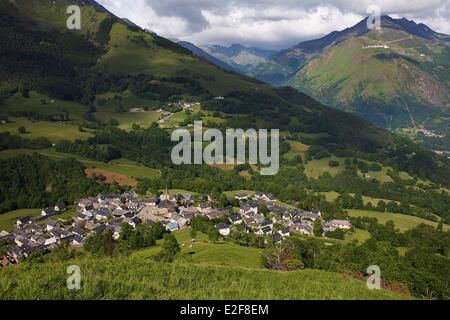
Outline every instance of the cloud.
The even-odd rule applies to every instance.
[[[118,16],[128,18],[142,27],[150,29],[165,37],[179,39],[193,42],[199,45],[210,44],[228,44],[237,43],[275,48],[281,48],[290,46],[302,41],[319,37],[336,30],[340,30],[351,26],[367,16],[367,8],[372,5],[379,6],[383,14],[389,14],[398,17],[403,17],[424,23],[437,31],[450,34],[450,23],[447,18],[450,14],[450,0],[276,0],[220,0],[134,0],[130,1],[114,0],[97,0],[103,5]]]

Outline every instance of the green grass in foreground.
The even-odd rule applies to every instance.
[[[412,216],[406,215],[389,213],[373,211],[361,210],[347,210],[352,217],[364,216],[373,218],[374,217],[378,219],[379,223],[384,224],[388,221],[392,220],[397,228],[402,232],[413,228],[421,224],[424,224],[436,227],[437,223],[424,219]],[[448,225],[444,225],[444,230],[449,230],[450,226]]]
[[[247,269],[225,266],[209,266],[181,263],[165,264],[133,257],[122,257],[111,259],[85,259],[81,261],[36,264],[30,267],[25,264],[0,269],[0,300],[13,299],[173,299],[181,300],[200,299],[367,299],[403,299],[407,297],[383,290],[369,290],[364,282],[345,277],[339,274],[314,270],[307,270],[284,273],[259,269]],[[66,286],[67,276],[67,267],[74,264],[81,268],[82,284],[81,290],[68,290]]]

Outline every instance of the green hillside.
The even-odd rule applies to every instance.
[[[388,221],[393,221],[396,226],[399,230],[403,232],[414,228],[421,224],[425,224],[431,226],[436,227],[437,223],[416,217],[406,215],[389,213],[385,212],[379,212],[364,210],[348,210],[351,217],[364,217],[377,218],[380,223],[384,224]],[[450,229],[450,225],[444,225],[443,228],[446,231]]]
[[[357,114],[380,126],[394,130],[398,128],[409,128],[412,132],[406,136],[432,150],[443,151],[446,155],[450,149],[449,122],[449,105],[450,61],[449,36],[437,33],[427,26],[404,19],[394,19],[388,16],[381,16],[381,30],[368,30],[365,19],[352,27],[339,31],[335,31],[322,38],[303,42],[291,48],[283,50],[267,61],[254,67],[250,73],[254,77],[276,85],[290,85],[301,91],[306,92],[316,99],[330,106]],[[424,134],[423,129],[431,131],[432,135]]]
[[[257,269],[246,269],[238,267],[210,266],[195,265],[182,263],[164,264],[136,258],[117,258],[113,259],[72,261],[63,263],[39,264],[30,269],[23,265],[12,268],[0,268],[0,299],[59,299],[148,299],[157,300],[237,299],[263,300],[270,299],[282,300],[291,299],[366,299],[371,300],[404,299],[405,297],[382,290],[368,290],[365,283],[333,273],[311,270],[282,273]],[[81,291],[67,290],[66,283],[67,277],[66,268],[73,263],[80,266],[83,278]]]
[[[242,246],[227,242],[210,242],[205,235],[199,234],[195,242],[190,241],[189,230],[173,232],[182,247],[180,255],[174,263],[170,264],[156,262],[152,257],[160,250],[159,246],[133,252],[131,256],[121,256],[110,259],[89,257],[86,253],[80,253],[82,257],[62,262],[56,261],[50,256],[40,263],[32,262],[31,269],[24,264],[13,267],[0,269],[0,299],[179,299],[183,300],[198,299],[273,299],[280,300],[293,299],[323,299],[350,300],[365,299],[372,300],[409,299],[410,297],[383,290],[368,290],[365,282],[335,273],[316,270],[305,270],[289,272],[277,272],[264,269],[261,264],[261,250]],[[82,273],[82,289],[78,291],[67,290],[66,285],[67,274],[65,269],[70,265],[79,265]],[[52,290],[42,290],[43,286]]]
[[[314,59],[291,80],[291,84],[298,89],[305,90],[325,103],[359,114],[375,123],[388,127],[413,127],[421,123],[431,115],[441,114],[446,111],[449,100],[447,80],[449,60],[441,53],[448,50],[445,45],[429,43],[422,39],[408,35],[408,33],[394,30],[383,29],[379,31],[373,31],[362,37],[351,37],[327,49],[318,58]],[[385,48],[366,48],[372,45],[385,45]]]

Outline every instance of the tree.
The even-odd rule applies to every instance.
[[[370,170],[374,172],[378,172],[382,170],[382,168],[378,163],[374,163],[370,166]]]
[[[197,231],[195,229],[191,228],[190,233],[191,238],[194,239],[195,239],[197,235]]]
[[[334,231],[330,232],[326,232],[325,235],[326,237],[336,239],[344,240],[345,236],[345,234],[343,230],[338,228]]]
[[[270,212],[266,204],[261,204],[258,208],[258,212],[263,215],[267,218],[267,217],[270,213]]]
[[[332,160],[330,161],[328,162],[330,163],[328,163],[331,168],[339,167],[339,165],[340,165],[338,161]]]
[[[322,227],[320,220],[316,220],[313,227],[313,231],[315,236],[318,237],[322,236],[323,232]]]
[[[208,234],[208,238],[209,240],[215,242],[213,241],[218,241],[220,236],[219,231],[213,226],[209,226],[207,234]]]
[[[157,259],[164,262],[172,262],[177,254],[181,251],[181,250],[180,246],[176,238],[171,234],[164,234],[163,238],[164,240],[162,245],[163,249],[159,254],[158,253]]]
[[[289,241],[285,241],[280,244],[275,244],[264,250],[262,258],[264,266],[269,269],[284,271],[288,271],[300,269],[304,268],[303,262],[297,257],[295,255],[296,248],[293,242]]]
[[[113,118],[111,119],[110,120],[110,125],[115,127],[119,125],[120,124],[119,121]]]

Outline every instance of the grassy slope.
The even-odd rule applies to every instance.
[[[0,269],[0,299],[355,299],[399,299],[408,298],[383,290],[368,290],[364,282],[345,277],[339,274],[315,270],[306,270],[286,273],[264,270],[261,265],[260,250],[252,248],[243,247],[230,243],[212,243],[207,240],[205,235],[199,234],[195,243],[190,242],[189,230],[173,232],[182,246],[181,254],[173,264],[158,263],[149,258],[160,250],[159,246],[134,252],[130,258],[122,257],[111,259],[96,259],[92,258],[56,263],[37,264],[30,269],[24,264]],[[67,277],[66,268],[74,264],[80,266],[82,274],[82,289],[78,291],[68,291],[65,286]]]
[[[370,112],[386,113],[386,110],[376,109],[381,105],[390,105],[392,114],[398,116],[402,114],[404,119],[410,119],[404,104],[398,100],[398,96],[410,97],[431,106],[443,106],[447,103],[449,98],[445,83],[438,81],[439,77],[435,74],[439,69],[435,65],[434,69],[421,67],[420,63],[426,63],[420,54],[424,53],[434,56],[440,49],[438,45],[426,45],[424,41],[414,37],[410,41],[388,43],[394,39],[408,38],[407,33],[385,29],[383,31],[373,32],[364,37],[351,37],[340,43],[327,49],[320,57],[311,61],[291,82],[294,87],[306,90],[320,100],[342,108],[360,111],[354,103],[360,97],[366,100],[371,99],[374,109]],[[365,50],[361,47],[367,44],[381,44],[387,43],[391,49],[369,49]],[[377,58],[384,54],[393,54],[397,55],[395,59],[383,59]],[[423,120],[424,110],[417,110],[413,117]],[[414,59],[418,63],[412,63],[410,59]]]
[[[222,95],[233,90],[250,88],[250,82],[244,80],[235,74],[228,73],[212,65],[201,60],[195,56],[182,55],[177,53],[160,48],[154,44],[152,35],[139,33],[131,32],[122,24],[115,24],[111,31],[111,39],[109,43],[109,50],[105,55],[101,57],[98,66],[99,69],[114,73],[140,74],[142,73],[151,74],[157,77],[169,77],[178,75],[181,69],[186,74],[193,75],[201,81],[205,88],[217,95]],[[133,41],[137,35],[142,36],[147,45],[144,46]]]
[[[390,220],[392,220],[397,228],[399,228],[402,232],[415,227],[421,224],[426,224],[435,227],[437,226],[437,223],[416,217],[407,215],[389,213],[372,211],[362,210],[348,210],[349,214],[354,217],[361,216],[374,217],[378,219],[379,223],[383,224]],[[450,226],[444,224],[444,230],[450,230]]]
[[[224,266],[204,266],[182,263],[162,264],[137,258],[117,258],[109,260],[87,260],[37,265],[30,269],[24,265],[0,269],[0,299],[163,299],[187,300],[192,299],[399,299],[406,298],[387,291],[368,290],[365,283],[336,274],[322,271],[308,270],[286,273],[274,272],[261,269],[246,269]],[[65,269],[72,264],[80,265],[82,275],[82,289],[78,291],[66,289],[67,274]]]

